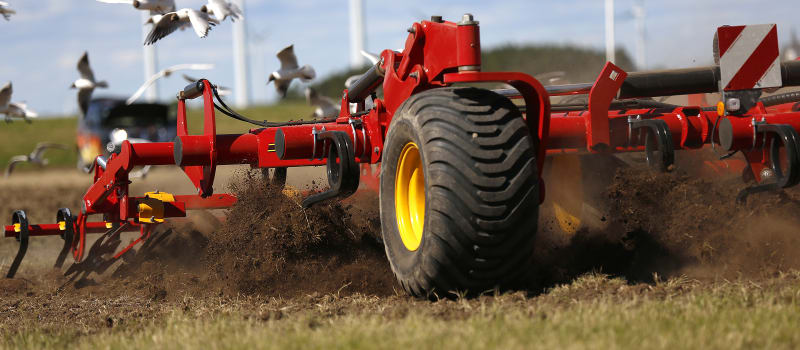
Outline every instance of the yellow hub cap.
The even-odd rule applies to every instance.
[[[396,175],[395,190],[395,204],[397,223],[402,242],[409,251],[414,251],[418,249],[422,239],[425,210],[425,181],[419,149],[415,143],[409,142],[403,148],[400,154]]]

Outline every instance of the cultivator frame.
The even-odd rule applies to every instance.
[[[402,53],[384,49],[378,62],[342,95],[340,116],[326,120],[278,123],[250,120],[227,107],[207,79],[191,84],[178,94],[177,136],[174,142],[123,144],[119,153],[95,160],[93,182],[83,198],[81,211],[75,215],[65,208],[58,211],[56,224],[31,225],[23,211],[14,212],[12,225],[5,227],[5,237],[18,239],[21,248],[7,275],[12,278],[26,253],[29,236],[60,235],[66,244],[56,263],[59,268],[70,250],[76,263],[84,259],[86,235],[96,233],[117,234],[124,231],[140,231],[140,237],[114,256],[118,257],[148,236],[151,229],[168,218],[185,217],[188,210],[231,207],[237,200],[232,194],[216,194],[213,189],[216,167],[221,165],[248,164],[255,168],[279,168],[326,165],[330,190],[307,197],[302,203],[305,208],[319,202],[349,196],[359,187],[359,164],[380,164],[384,151],[384,142],[396,111],[413,95],[456,84],[503,83],[514,88],[491,90],[510,99],[522,99],[518,107],[523,113],[535,149],[540,203],[545,195],[541,174],[547,154],[646,152],[648,163],[660,172],[673,168],[675,150],[700,148],[709,144],[729,154],[741,150],[757,184],[742,194],[797,185],[800,180],[800,143],[797,133],[800,123],[796,97],[759,99],[762,87],[733,90],[720,86],[721,66],[654,72],[628,73],[608,62],[594,83],[545,87],[528,74],[513,72],[481,72],[479,25],[470,15],[465,15],[459,23],[443,21],[438,17],[412,24]],[[148,165],[180,165],[197,190],[197,194],[177,195],[155,192],[133,197],[129,192],[129,173],[134,167]],[[714,108],[669,105],[642,98],[658,96],[721,92],[725,102]],[[216,134],[215,109],[229,116],[261,126],[242,134]],[[187,126],[186,101],[203,97],[204,125],[202,135],[189,135]],[[778,63],[780,86],[800,86],[800,62]],[[551,96],[589,95],[586,104],[551,104]],[[374,107],[366,111],[365,100],[371,97]],[[377,87],[383,86],[383,99],[376,96]],[[91,215],[102,215],[102,221],[90,221]]]

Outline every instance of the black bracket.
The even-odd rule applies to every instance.
[[[661,172],[665,172],[672,169],[675,157],[674,152],[674,147],[671,133],[669,127],[665,121],[658,119],[638,119],[630,118],[628,120],[631,131],[638,129],[645,128],[645,152],[647,164],[656,170]]]
[[[756,133],[764,133],[764,140],[767,140],[767,134],[773,134],[770,141],[769,157],[771,170],[774,172],[775,181],[769,183],[756,185],[743,189],[737,196],[737,202],[745,202],[748,196],[755,193],[767,191],[777,190],[794,186],[800,183],[800,137],[797,132],[792,126],[784,124],[755,124],[755,129]],[[782,168],[781,156],[780,151],[782,145],[785,149],[786,157],[786,169]]]
[[[359,185],[360,170],[355,161],[353,145],[346,132],[338,131],[323,131],[316,134],[317,142],[321,142],[328,146],[327,159],[327,176],[330,187],[328,191],[312,195],[303,200],[302,205],[306,209],[319,202],[335,198],[344,198],[349,196],[355,192]]]
[[[29,240],[29,224],[25,211],[19,210],[13,213],[12,218],[12,225],[19,225],[20,229],[16,236],[16,240],[20,243],[19,249],[9,269],[6,278],[13,278],[15,275],[27,251]]]
[[[75,235],[75,217],[71,213],[70,208],[60,208],[57,213],[57,223],[64,222],[65,224],[65,229],[60,236],[64,242],[62,249],[59,254],[54,265],[55,268],[60,268],[62,267],[66,257],[70,251],[72,246],[72,242]]]

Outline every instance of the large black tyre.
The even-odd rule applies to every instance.
[[[474,295],[488,290],[514,288],[527,277],[533,254],[533,243],[538,218],[539,190],[535,143],[517,107],[506,98],[487,90],[472,88],[439,88],[416,94],[405,101],[395,114],[387,134],[381,165],[380,190],[380,206],[382,233],[387,255],[392,269],[403,288],[412,295],[420,297],[450,297],[462,292]],[[416,243],[401,236],[402,224],[397,218],[408,218],[406,213],[421,209],[411,206],[414,196],[402,192],[415,187],[413,180],[407,182],[403,163],[412,148],[418,148],[420,168],[424,176],[424,217]]]

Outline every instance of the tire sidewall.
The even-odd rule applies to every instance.
[[[421,136],[416,131],[420,130],[415,117],[401,111],[393,121],[387,134],[381,165],[380,188],[380,208],[382,228],[382,234],[388,259],[393,270],[399,279],[405,280],[413,277],[419,267],[423,265],[421,261],[425,255],[426,243],[429,234],[426,233],[428,226],[429,197],[426,155]],[[418,145],[425,181],[425,217],[423,225],[423,234],[419,247],[414,251],[409,251],[405,246],[400,235],[397,220],[395,202],[395,185],[397,174],[398,160],[404,145],[409,142],[413,142]]]

